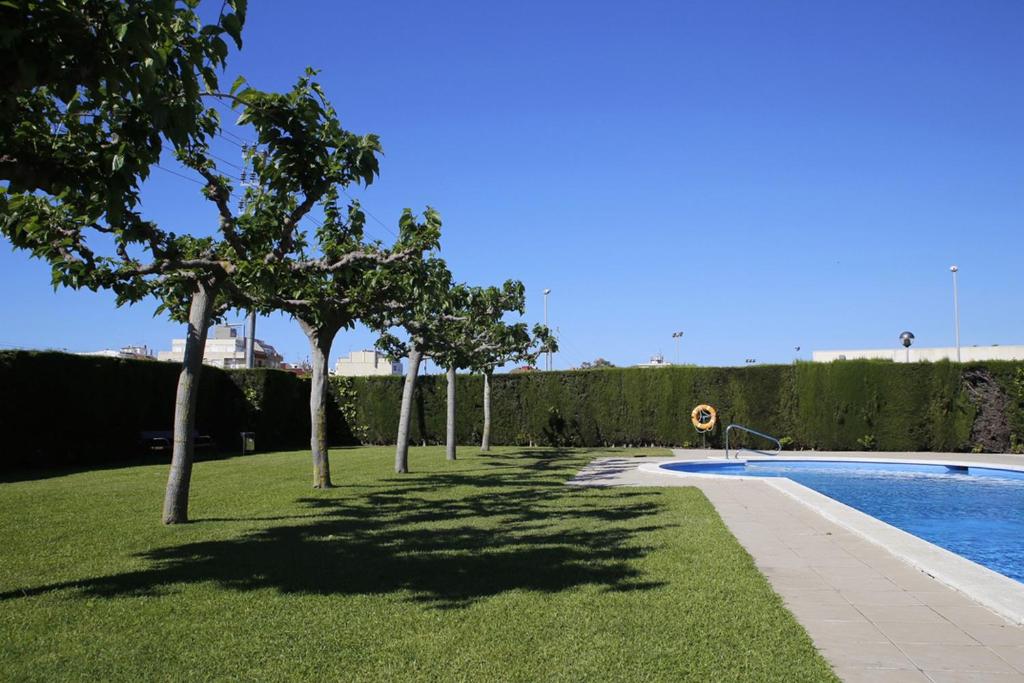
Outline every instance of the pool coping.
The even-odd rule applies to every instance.
[[[675,458],[639,465],[640,472],[694,479],[761,481],[834,523],[873,544],[881,547],[902,561],[929,575],[941,583],[963,594],[1015,624],[1024,624],[1024,585],[997,572],[847,505],[785,477],[774,478],[682,472],[663,469],[662,465],[680,462],[706,463],[748,461],[834,461],[967,466],[1024,472],[1024,467],[978,460],[842,457],[820,456],[787,456],[783,458],[765,457],[733,459],[715,458],[697,459]]]

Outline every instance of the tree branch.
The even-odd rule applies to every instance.
[[[291,250],[294,243],[295,230],[298,223],[312,208],[327,190],[326,185],[322,185],[317,191],[307,194],[303,201],[296,207],[284,222],[277,246],[272,253],[267,255],[265,261],[269,263],[283,259]]]
[[[131,267],[126,263],[121,269],[124,274],[139,276],[143,275],[171,273],[176,270],[204,270],[208,271],[221,270],[226,273],[233,272],[234,268],[229,262],[213,259],[163,259],[148,264]]]
[[[216,175],[206,168],[200,167],[195,169],[207,182],[207,186],[211,191],[211,197],[217,207],[220,218],[220,225],[227,241],[239,256],[244,256],[246,251],[235,229],[236,225],[235,218],[231,212],[229,206],[230,194],[219,181],[221,177]]]

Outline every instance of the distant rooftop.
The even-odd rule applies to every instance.
[[[934,362],[944,360],[957,361],[956,347],[920,347],[912,346],[908,349],[903,348],[844,350],[812,351],[813,362],[829,362],[845,360],[867,359],[888,360],[895,362],[918,362],[923,361]],[[975,362],[997,360],[1024,360],[1024,345],[984,345],[960,346],[960,361],[965,362]]]

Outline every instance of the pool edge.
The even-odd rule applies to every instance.
[[[898,559],[929,575],[941,583],[961,593],[1014,624],[1024,624],[1024,585],[997,572],[903,530],[785,477],[771,478],[670,471],[660,466],[674,462],[695,462],[704,463],[727,462],[735,463],[737,459],[708,459],[692,460],[676,458],[668,461],[641,465],[639,469],[647,473],[670,474],[684,478],[763,482],[812,510],[827,520],[882,548]],[[1024,472],[1024,467],[975,461],[875,458],[812,457],[783,458],[787,460],[835,460],[939,465],[956,464]],[[747,460],[770,460],[774,458],[747,458]]]

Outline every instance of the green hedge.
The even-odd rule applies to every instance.
[[[996,363],[961,365],[947,362],[908,364],[872,361],[844,361],[829,364],[805,363],[784,366],[631,368],[499,375],[492,380],[492,440],[495,444],[699,446],[702,440],[690,424],[690,411],[698,403],[710,403],[718,409],[720,427],[706,439],[708,447],[722,447],[722,426],[735,422],[783,438],[788,448],[814,448],[828,450],[882,450],[965,451],[978,447],[971,435],[978,410],[964,390],[962,373],[973,368],[989,373],[1006,396],[1012,435],[1000,448],[1005,451],[1024,439],[1024,363]],[[402,385],[401,377],[356,378],[354,421],[364,443],[394,443]],[[418,382],[411,430],[413,442],[439,443],[445,438],[445,377],[428,375]],[[460,443],[478,443],[482,426],[482,378],[462,375],[458,377],[459,408],[456,427]],[[739,436],[740,443],[758,445],[753,438]]]
[[[226,373],[240,390],[243,400],[243,416],[238,424],[247,431],[255,431],[258,450],[278,450],[308,447],[310,439],[310,415],[309,411],[310,379],[298,377],[291,373],[269,369],[231,370]],[[334,393],[328,392],[328,440],[331,445],[352,445],[356,443],[349,430]]]
[[[1000,362],[960,365],[946,362],[910,364],[872,361],[845,361],[828,364],[804,363],[782,366],[633,368],[499,375],[492,380],[493,444],[584,446],[617,445],[699,446],[703,441],[690,425],[690,411],[701,402],[717,407],[720,427],[706,439],[708,447],[722,447],[722,426],[736,422],[783,438],[788,448],[835,450],[1024,450],[1024,363]],[[80,465],[136,459],[145,455],[137,442],[141,430],[171,430],[178,364],[77,356],[56,352],[0,352],[0,470],[19,466]],[[258,450],[305,449],[309,440],[309,380],[276,370],[226,371],[208,367],[202,372],[197,423],[200,433],[212,435],[220,452],[237,453],[240,431],[256,431]],[[329,397],[328,429],[331,445],[395,442],[403,377],[333,378]],[[441,443],[445,436],[446,379],[440,374],[419,379],[411,431],[413,443]],[[457,435],[461,444],[478,444],[482,427],[482,377],[458,375]]]
[[[961,366],[948,362],[903,364],[876,362],[838,362],[827,364],[800,364],[795,366],[797,391],[796,443],[804,447],[834,450],[946,451],[969,450],[971,429],[976,411],[961,389]]]
[[[140,459],[148,454],[138,443],[141,431],[170,431],[173,423],[175,393],[180,369],[179,364],[70,355],[56,352],[0,351],[0,470],[26,466],[85,465]],[[258,451],[308,447],[309,438],[309,382],[284,371],[268,370],[225,371],[206,366],[201,374],[196,429],[215,440],[214,452],[232,453],[239,451],[241,431],[256,431]],[[355,443],[335,402],[330,403],[329,436],[334,445]]]
[[[640,369],[636,368],[497,375],[492,380],[492,441],[497,444],[538,444],[576,446],[646,444],[673,446],[701,444],[701,437],[691,426],[690,413],[699,402],[715,405],[721,421],[751,425],[774,434],[793,434],[794,379],[791,366],[761,366],[748,368],[713,368],[689,367]],[[394,443],[403,378],[358,378],[356,419],[368,443]],[[426,376],[418,381],[411,431],[413,442],[439,443],[445,438],[446,382],[444,376]],[[458,402],[457,431],[461,443],[478,443],[482,427],[482,377],[459,375],[457,381]],[[721,431],[717,430],[707,438],[709,447],[721,445]]]

